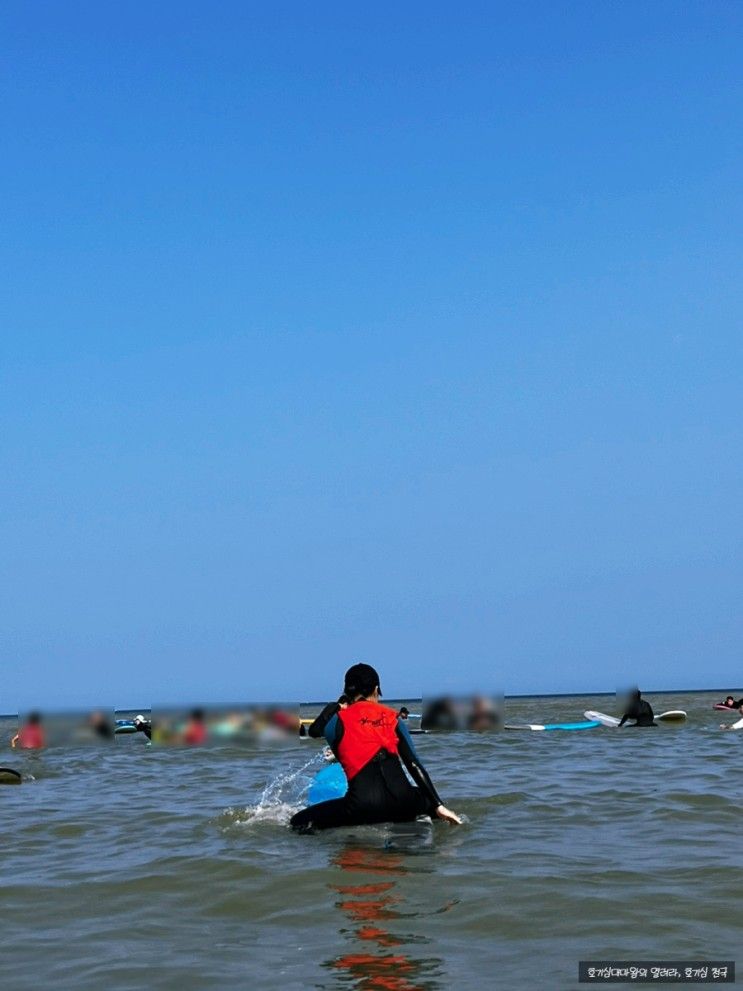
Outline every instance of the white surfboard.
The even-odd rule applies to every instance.
[[[614,728],[619,726],[621,720],[619,718],[591,710],[587,710],[584,714],[587,720],[596,720],[605,726]],[[655,716],[656,721],[671,723],[676,722],[684,722],[687,718],[687,713],[682,710],[670,710]]]
[[[600,722],[603,726],[615,728],[619,726],[620,719],[610,715],[592,710],[588,710],[584,712],[585,719]]]
[[[684,722],[687,718],[687,713],[682,710],[670,710],[655,716],[656,721],[671,723],[674,722]]]

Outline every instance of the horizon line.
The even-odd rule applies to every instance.
[[[45,710],[49,713],[82,713],[98,709],[115,713],[135,711],[146,711],[155,712],[159,709],[186,708],[195,708],[194,703],[180,703],[176,702],[153,706],[139,706],[117,707],[85,707],[81,709],[60,709],[50,708]],[[568,692],[548,693],[527,693],[505,694],[501,696],[504,701],[511,699],[534,699],[604,697],[616,696],[621,690],[609,691]],[[262,706],[308,706],[327,705],[329,700],[290,702],[273,700],[266,702],[226,702],[204,703],[198,707],[206,709],[217,709],[226,707],[243,706],[247,708]],[[729,688],[694,688],[656,689],[643,690],[643,695],[704,694],[727,693]],[[455,693],[442,692],[435,695],[421,696],[403,696],[386,699],[388,703],[415,701],[422,701],[426,698],[453,696],[458,698]],[[33,706],[19,712],[0,713],[0,719],[13,718],[24,712],[31,711],[35,708],[44,710],[44,706]],[[462,695],[482,694],[469,692]],[[499,693],[493,693],[497,698]]]

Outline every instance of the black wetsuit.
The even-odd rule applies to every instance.
[[[424,712],[421,721],[421,729],[427,730],[444,731],[456,731],[459,727],[457,716],[451,703],[445,699],[441,699],[435,701],[428,706]]]
[[[633,725],[643,727],[656,726],[653,710],[649,703],[641,698],[632,700],[619,725],[623,726],[628,719],[636,720]]]
[[[291,820],[291,827],[302,832],[335,827],[384,822],[407,822],[415,820],[419,815],[432,815],[442,802],[429,776],[420,762],[414,748],[404,721],[397,720],[396,727],[398,755],[382,749],[351,779],[345,796],[311,806],[300,811]],[[324,735],[336,755],[344,732],[344,724],[338,717],[339,703],[330,703],[309,728],[309,735],[318,738]],[[401,760],[418,786],[412,785],[405,774]]]

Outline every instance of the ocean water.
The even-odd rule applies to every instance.
[[[580,959],[736,959],[743,965],[743,817],[740,786],[743,732],[721,733],[710,694],[650,696],[657,711],[681,707],[690,713],[687,724],[647,730],[429,735],[415,739],[420,753],[447,804],[468,817],[461,829],[436,824],[431,839],[398,841],[379,827],[313,836],[293,836],[286,824],[323,760],[318,743],[298,740],[271,747],[223,745],[194,750],[146,747],[142,736],[118,738],[114,746],[66,746],[35,755],[7,750],[9,725],[0,725],[1,764],[18,768],[27,779],[21,787],[0,787],[0,983],[10,989],[179,989],[396,989],[575,989]],[[561,698],[509,701],[508,720],[539,722],[581,718],[585,708],[613,711],[614,698]]]

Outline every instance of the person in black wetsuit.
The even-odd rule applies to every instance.
[[[404,720],[400,720],[394,710],[380,704],[379,676],[372,666],[357,663],[346,672],[343,694],[338,701],[328,704],[309,728],[309,736],[316,738],[324,736],[344,770],[348,781],[348,790],[345,796],[305,808],[292,817],[291,827],[304,833],[333,827],[385,822],[406,822],[415,820],[419,815],[432,815],[454,824],[461,824],[461,818],[444,806],[430,778],[418,758]],[[401,765],[404,764],[417,786],[411,785]]]
[[[635,689],[630,696],[628,707],[621,719],[618,727],[622,727],[629,718],[635,720],[632,726],[642,727],[657,726],[654,720],[654,715],[653,710],[649,703],[642,698],[641,693],[639,689]]]
[[[88,722],[91,732],[97,737],[101,739],[110,740],[114,740],[114,730],[110,721],[104,713],[98,711],[91,713]]]
[[[428,731],[455,731],[461,728],[453,701],[449,698],[438,698],[425,706],[421,721],[421,729]]]
[[[148,740],[152,740],[152,731],[151,720],[147,720],[141,715],[137,715],[135,718],[134,723],[137,732],[142,732],[146,736]]]

